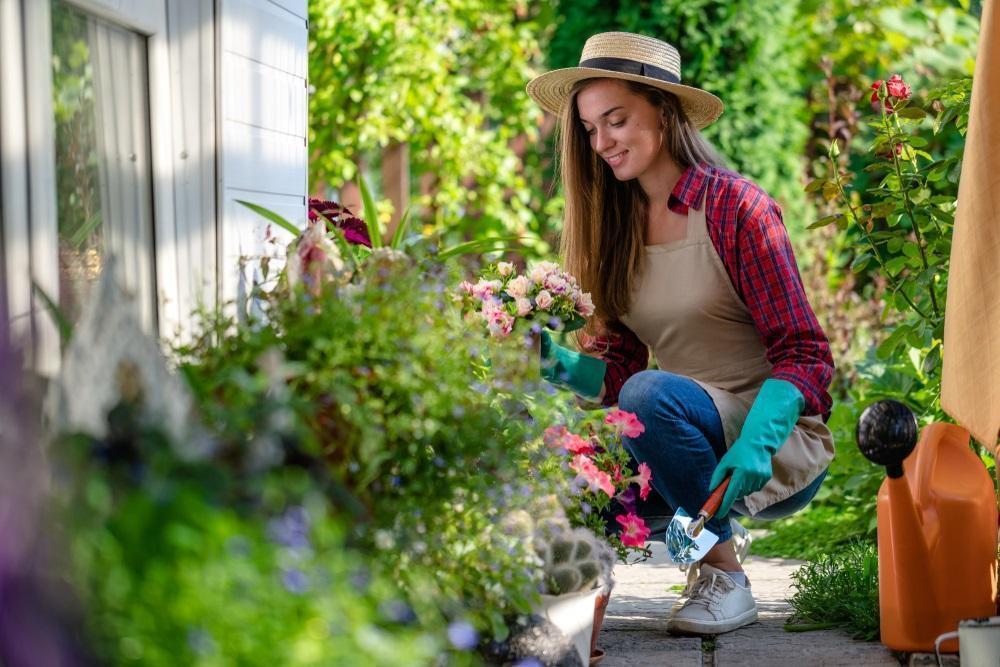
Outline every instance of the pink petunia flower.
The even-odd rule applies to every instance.
[[[633,478],[633,481],[638,482],[640,489],[640,497],[642,500],[646,500],[649,494],[652,485],[650,484],[652,475],[649,466],[645,463],[640,463],[638,467],[638,475]]]
[[[628,547],[643,547],[649,536],[650,530],[642,519],[631,512],[625,515],[618,515],[615,520],[623,527],[620,536],[622,544]]]
[[[605,419],[605,423],[614,425],[617,433],[630,438],[636,438],[644,432],[645,428],[634,413],[615,408],[609,412]]]
[[[578,474],[578,476],[586,482],[590,491],[595,493],[599,490],[604,491],[609,497],[613,497],[615,491],[613,483],[610,476],[606,472],[602,471],[584,454],[579,454],[574,456],[570,464],[570,468]]]
[[[568,433],[567,428],[563,425],[560,424],[547,427],[543,433],[543,443],[550,448],[555,449],[563,446],[562,442]]]
[[[575,454],[592,454],[596,451],[590,441],[578,435],[567,433],[564,437],[561,444],[568,452]]]

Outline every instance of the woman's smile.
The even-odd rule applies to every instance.
[[[611,155],[605,158],[607,163],[613,168],[617,167],[622,164],[626,156],[627,150],[624,150]]]

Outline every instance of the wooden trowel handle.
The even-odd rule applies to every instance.
[[[707,519],[714,515],[719,508],[726,490],[731,480],[731,475],[728,475],[710,495],[700,511],[698,515],[705,515]]]

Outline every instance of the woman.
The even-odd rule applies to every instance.
[[[586,40],[579,67],[551,71],[529,82],[527,91],[541,106],[561,118],[560,159],[566,206],[561,249],[565,266],[592,295],[597,311],[579,339],[587,355],[571,351],[543,336],[543,376],[585,398],[635,412],[646,427],[642,436],[624,441],[635,461],[648,463],[659,499],[639,508],[640,515],[669,514],[681,506],[693,517],[716,486],[731,476],[720,510],[706,527],[719,536],[719,543],[706,555],[682,605],[676,606],[667,625],[671,631],[716,634],[743,626],[757,619],[756,604],[731,539],[730,514],[773,519],[801,510],[817,492],[835,450],[826,422],[832,402],[827,390],[834,370],[829,345],[806,298],[779,208],[763,190],[745,178],[722,167],[720,158],[698,132],[721,115],[723,102],[706,91],[680,84],[680,59],[675,48],[659,40],[628,33],[603,33]],[[659,369],[646,370],[651,349]]]

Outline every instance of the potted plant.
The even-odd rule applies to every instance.
[[[584,527],[607,541],[616,552],[619,560],[626,563],[649,558],[650,552],[645,546],[650,531],[641,517],[636,514],[636,501],[647,497],[651,489],[651,472],[647,464],[639,464],[636,471],[630,470],[630,458],[621,441],[622,436],[636,437],[644,431],[644,427],[634,414],[620,409],[588,415],[571,430],[564,425],[551,426],[545,430],[543,441],[556,455],[551,461],[568,471],[571,476],[567,514],[572,525]],[[613,581],[610,576],[607,583],[595,600],[593,630],[589,660],[595,664],[605,655],[596,645],[610,595]]]
[[[572,526],[555,496],[549,496],[539,500],[533,511],[519,510],[509,514],[504,524],[506,532],[515,534],[530,542],[537,557],[541,574],[540,591],[540,602],[534,612],[550,620],[569,639],[585,665],[590,663],[594,632],[595,610],[599,597],[610,592],[615,552],[605,541],[586,528]]]

